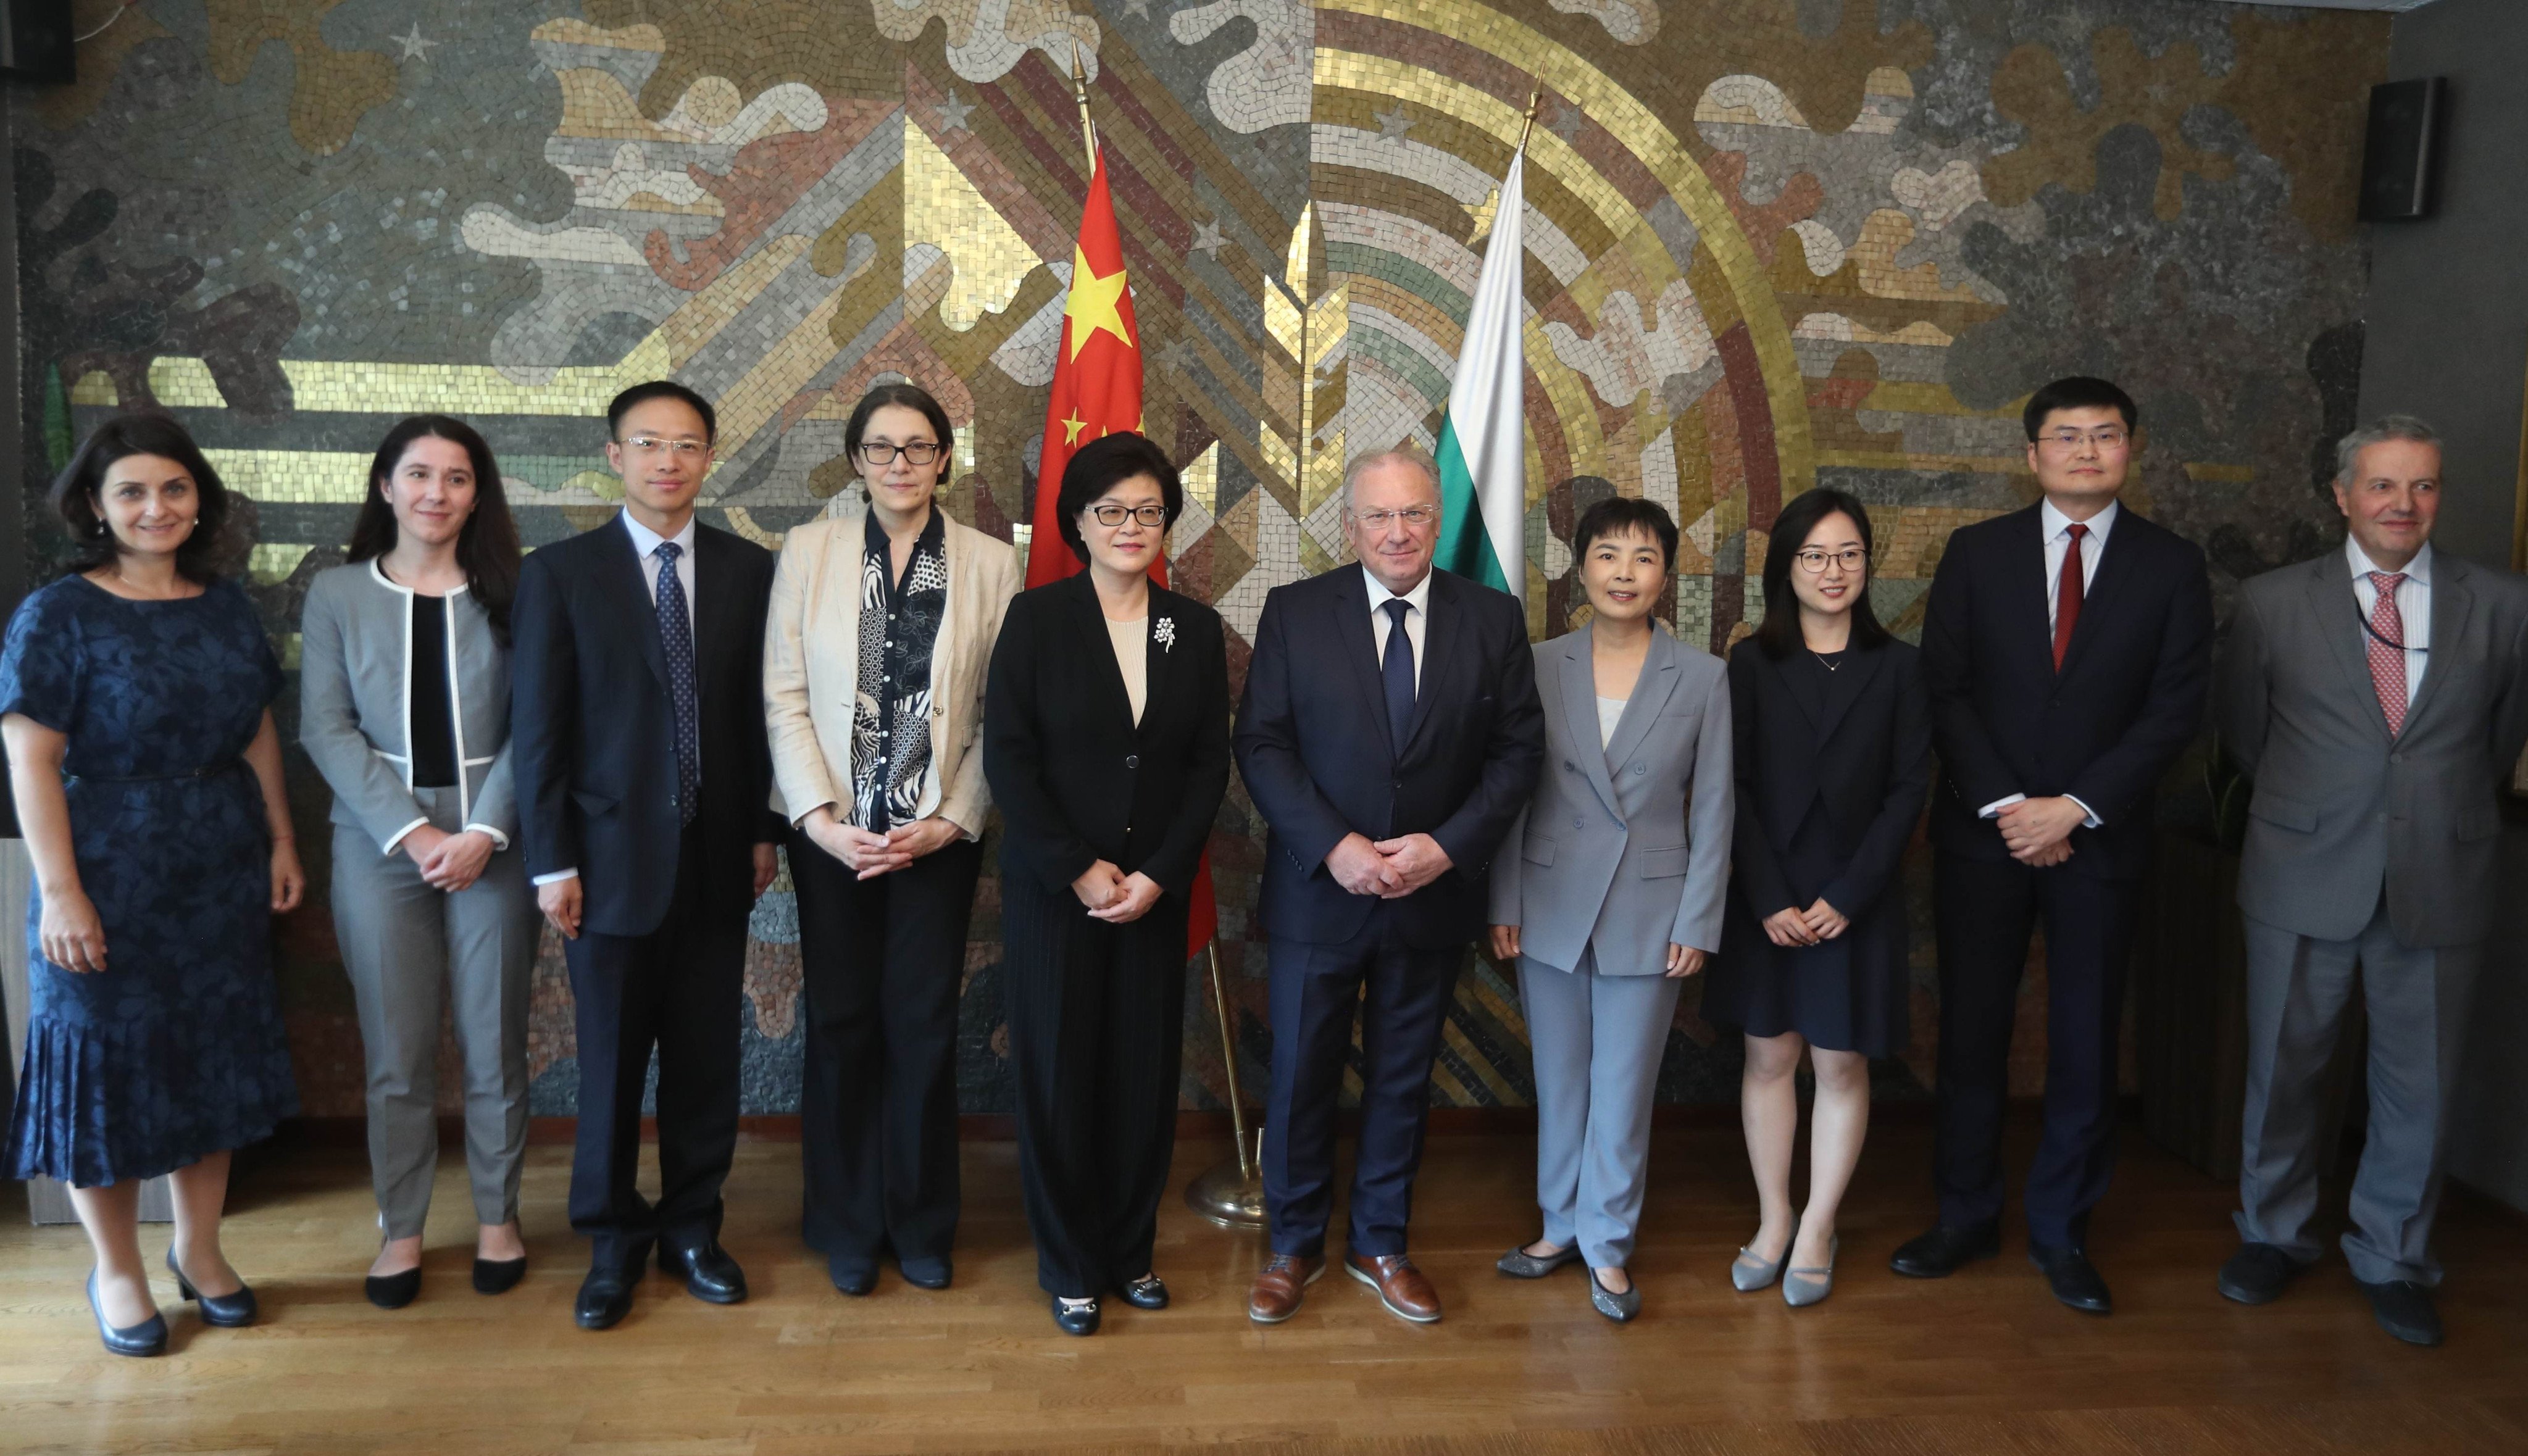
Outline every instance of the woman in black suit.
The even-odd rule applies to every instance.
[[[1057,502],[1064,539],[1088,569],[1015,598],[994,650],[986,693],[984,773],[1004,815],[1002,919],[1026,1204],[1056,1324],[1075,1335],[1095,1332],[1100,1295],[1110,1288],[1139,1309],[1164,1308],[1168,1290],[1151,1269],[1156,1216],[1172,1155],[1181,1058],[1189,891],[1231,769],[1224,630],[1216,612],[1149,581],[1183,498],[1178,473],[1155,443],[1136,434],[1116,434],[1087,444],[1066,466]]]
[[[1787,1304],[1816,1304],[1831,1289],[1836,1209],[1862,1150],[1869,1116],[1869,1058],[1896,1056],[1907,1046],[1910,982],[1900,858],[1923,807],[1931,770],[1931,715],[1916,649],[1889,636],[1867,599],[1872,536],[1863,503],[1841,491],[1811,490],[1779,513],[1764,568],[1765,613],[1760,629],[1732,650],[1729,669],[1736,729],[1737,818],[1734,890],[1702,1010],[1709,1019],[1745,1030],[1742,1117],[1760,1196],[1762,1226],[1731,1268],[1734,1286],[1749,1292],[1780,1280]],[[1817,1076],[1809,1204],[1795,1220],[1788,1178],[1798,1119],[1795,1074],[1805,1048]]]

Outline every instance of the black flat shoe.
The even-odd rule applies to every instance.
[[[1120,1297],[1135,1308],[1147,1311],[1165,1310],[1170,1302],[1169,1290],[1161,1279],[1153,1274],[1124,1283],[1118,1290]]]
[[[1576,1241],[1552,1255],[1538,1256],[1528,1253],[1525,1245],[1512,1248],[1501,1256],[1496,1263],[1497,1270],[1505,1275],[1525,1279],[1541,1278],[1567,1265],[1578,1263],[1582,1257]]]
[[[97,1274],[92,1271],[86,1286],[87,1297],[105,1349],[117,1355],[135,1357],[154,1357],[162,1354],[166,1349],[168,1330],[162,1314],[154,1313],[142,1324],[119,1328],[107,1325],[97,1294]]]
[[[606,1330],[617,1324],[629,1313],[633,1300],[634,1275],[615,1268],[592,1268],[576,1296],[573,1321],[583,1329]]]
[[[840,1293],[856,1297],[869,1295],[875,1288],[878,1275],[877,1262],[870,1257],[839,1254],[828,1255],[829,1279]]]
[[[741,1303],[749,1296],[743,1268],[712,1239],[687,1249],[676,1249],[663,1244],[658,1249],[658,1265],[663,1272],[684,1277],[689,1294],[706,1302],[721,1305]]]
[[[1084,1336],[1096,1333],[1100,1326],[1100,1313],[1098,1303],[1093,1297],[1080,1304],[1076,1302],[1068,1304],[1060,1296],[1052,1296],[1051,1307],[1056,1326],[1066,1333],[1078,1336]]]
[[[165,1264],[177,1280],[181,1296],[187,1301],[196,1303],[204,1324],[219,1327],[242,1327],[254,1324],[258,1314],[258,1304],[252,1289],[241,1281],[239,1289],[230,1295],[214,1296],[200,1294],[184,1274],[171,1247],[166,1254]]]
[[[417,1266],[410,1270],[385,1276],[369,1275],[364,1280],[364,1293],[369,1302],[380,1309],[395,1310],[407,1306],[416,1298],[421,1285],[421,1269]]]
[[[526,1270],[527,1260],[523,1255],[513,1260],[496,1261],[475,1258],[472,1267],[472,1285],[478,1293],[489,1295],[501,1294],[516,1286],[522,1279]]]
[[[2043,1272],[2056,1298],[2068,1307],[2083,1312],[2103,1315],[2111,1312],[2112,1302],[2108,1287],[2082,1251],[2078,1249],[2055,1249],[2032,1244],[2029,1253],[2030,1261]]]
[[[2000,1247],[1998,1221],[1964,1227],[1937,1226],[1898,1247],[1889,1264],[1895,1274],[1912,1277],[1926,1278],[1946,1277],[1971,1261],[1996,1257]]]
[[[2357,1281],[2369,1299],[2376,1319],[2383,1329],[2399,1340],[2421,1346],[2439,1346],[2446,1335],[2429,1288],[2416,1281],[2396,1280],[2373,1283]]]
[[[2216,1281],[2220,1293],[2227,1298],[2245,1305],[2262,1305],[2274,1301],[2304,1268],[2279,1247],[2260,1243],[2245,1243],[2219,1271]]]
[[[943,1290],[949,1287],[953,1276],[952,1263],[947,1255],[931,1258],[899,1258],[899,1270],[907,1282],[927,1290]]]

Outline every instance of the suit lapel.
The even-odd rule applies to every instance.
[[[1637,753],[1651,732],[1652,724],[1673,697],[1680,675],[1681,647],[1662,629],[1654,622],[1650,646],[1632,693],[1602,756],[1610,765],[1625,762]]]
[[[2082,605],[2059,674],[2067,676],[2076,669],[2087,646],[2099,635],[2098,612],[2112,606],[2120,586],[2135,569],[2130,564],[2137,543],[2133,530],[2139,518],[2127,506],[2119,504],[2115,524],[2102,544],[2096,577],[2084,587]],[[2050,661],[2051,635],[2045,645]],[[2040,563],[2044,544],[2040,539]]]
[[[2021,511],[2008,550],[2009,596],[2015,599],[2008,619],[2028,624],[2014,634],[2022,651],[2032,652],[2038,681],[2049,681],[2055,676],[2048,598],[2049,587],[2041,504]]]
[[[1593,748],[1600,740],[1594,681],[1593,639],[1587,627],[1560,639],[1559,703],[1576,757],[1591,784],[1610,812],[1621,813],[1607,766],[1608,756],[1603,748]]]
[[[1423,649],[1416,693],[1413,723],[1400,758],[1410,756],[1434,717],[1433,704],[1444,700],[1455,685],[1461,646],[1467,641],[1454,583],[1436,567],[1431,571]]]
[[[664,652],[658,622],[657,607],[643,570],[645,565],[622,515],[618,514],[608,526],[612,540],[605,555],[608,564],[601,574],[608,590],[614,595],[649,666],[663,690],[668,681]],[[703,576],[698,562],[697,581]]]
[[[2441,697],[2440,688],[2452,673],[2439,666],[2454,662],[2455,645],[2472,605],[2472,593],[2465,582],[2466,563],[2447,554],[2435,553],[2435,580],[2430,587],[2431,621],[2425,676],[2406,712],[2403,730],[2409,734],[2427,709]]]
[[[1076,645],[1085,663],[1091,692],[1099,702],[1098,711],[1108,718],[1122,738],[1133,736],[1130,702],[1096,590],[1084,569],[1063,580],[1055,590],[1060,611],[1077,639]]]
[[[2306,588],[2320,635],[2326,640],[2329,651],[2344,674],[2345,688],[2361,705],[2360,712],[2384,741],[2391,736],[2367,663],[2363,623],[2344,555],[2339,548],[2312,562]]]
[[[1147,629],[1144,635],[1145,672],[1145,699],[1135,737],[1145,736],[1159,720],[1165,696],[1174,683],[1173,650],[1184,625],[1179,597],[1153,585],[1149,593]]]
[[[1381,743],[1393,749],[1394,737],[1386,708],[1375,639],[1368,616],[1365,569],[1354,565],[1343,568],[1330,600],[1333,633],[1362,698],[1368,720],[1390,731]]]
[[[717,650],[729,615],[729,564],[718,532],[698,524],[695,541],[695,586],[690,603],[695,643],[698,690],[704,701],[710,701],[725,667],[726,652]]]

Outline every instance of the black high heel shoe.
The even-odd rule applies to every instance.
[[[162,1314],[154,1313],[145,1321],[135,1326],[117,1328],[108,1325],[97,1294],[97,1273],[92,1271],[86,1285],[86,1293],[104,1347],[112,1354],[135,1357],[153,1357],[163,1354],[167,1346],[168,1329]]]
[[[199,1293],[183,1272],[171,1246],[166,1255],[166,1265],[177,1280],[180,1293],[184,1300],[197,1303],[204,1324],[219,1327],[241,1327],[253,1325],[258,1315],[258,1302],[252,1289],[241,1280],[239,1290],[228,1295],[214,1296]]]

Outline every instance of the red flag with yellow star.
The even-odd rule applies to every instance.
[[[1083,569],[1060,533],[1057,504],[1064,468],[1080,444],[1113,432],[1143,432],[1141,350],[1101,147],[1089,186],[1076,246],[1062,337],[1048,402],[1033,507],[1026,585],[1030,588],[1057,581]],[[1217,933],[1217,910],[1207,851],[1199,863],[1190,895],[1186,954],[1191,960]],[[1168,577],[1164,549],[1152,561],[1151,576],[1163,585]]]

